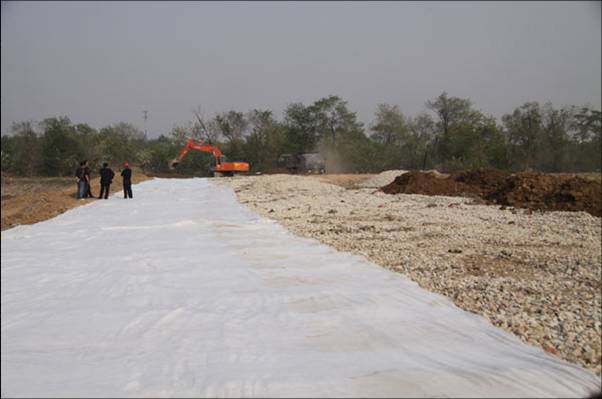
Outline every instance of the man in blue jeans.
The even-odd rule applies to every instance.
[[[83,199],[86,197],[87,193],[87,181],[84,172],[85,167],[84,166],[86,161],[81,161],[83,162],[80,162],[79,166],[76,170],[75,176],[76,178],[78,188],[77,189],[77,198],[79,199]]]

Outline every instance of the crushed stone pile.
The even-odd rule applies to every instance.
[[[395,178],[407,172],[406,170],[388,170],[380,173],[358,184],[357,183],[357,187],[362,188],[379,188],[390,183],[394,181]]]
[[[487,169],[479,169],[470,171],[453,173],[447,177],[430,172],[411,171],[395,178],[393,182],[382,187],[382,191],[388,194],[412,194],[454,196],[462,196],[476,199],[488,204],[494,204],[534,210],[559,211],[584,211],[594,216],[602,217],[601,192],[601,180],[587,179],[577,176],[569,176],[549,174],[537,172],[526,172],[512,173],[503,171]]]

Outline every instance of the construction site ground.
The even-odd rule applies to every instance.
[[[590,212],[543,211],[500,204],[494,205],[473,195],[453,196],[410,194],[387,194],[380,189],[393,182],[405,171],[388,171],[377,175],[279,175],[244,176],[211,180],[232,186],[241,202],[260,214],[277,221],[298,235],[316,239],[339,250],[361,255],[384,267],[404,274],[428,290],[448,296],[460,308],[485,316],[490,322],[555,355],[601,374],[601,219]],[[31,224],[51,218],[72,208],[98,199],[76,200],[74,178],[18,178],[2,173],[2,230],[21,224]],[[593,190],[586,184],[581,192],[599,192],[600,173],[555,175],[565,178],[577,178],[593,182]],[[150,178],[138,170],[134,170],[134,184]],[[111,193],[121,190],[121,178],[116,176]],[[419,188],[407,175],[404,189]],[[450,176],[432,171],[429,178],[443,179]],[[93,179],[92,193],[99,194],[98,179]],[[434,185],[426,183],[425,190]]]
[[[600,378],[582,367],[566,362],[490,324],[485,318],[459,309],[446,297],[430,292],[400,273],[394,273],[363,258],[299,236],[240,203],[230,186],[217,184],[223,179],[156,179],[134,185],[134,200],[124,200],[118,192],[107,200],[94,200],[46,221],[2,231],[2,282],[1,397],[589,397],[600,390]],[[344,189],[309,178],[287,176],[236,179],[264,188],[281,179],[297,184],[295,189],[277,196],[292,196],[311,188],[318,204],[338,191],[338,201],[347,200]],[[421,213],[419,204],[409,210]]]

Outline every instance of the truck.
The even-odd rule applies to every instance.
[[[317,173],[324,174],[326,170],[324,157],[319,152],[301,152],[303,153],[285,154],[281,154],[278,160],[278,164],[280,167],[284,167],[291,173]]]

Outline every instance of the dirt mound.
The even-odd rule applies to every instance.
[[[397,194],[401,193],[408,194],[438,195],[455,196],[473,196],[475,193],[475,187],[460,181],[454,179],[441,177],[431,172],[425,172],[411,171],[395,178],[393,182],[381,188],[382,191],[389,194]]]
[[[476,169],[478,170],[473,170],[452,174],[452,177],[457,181],[473,187],[481,192],[493,190],[504,185],[505,180],[509,177],[509,173],[507,172],[496,170],[490,170]]]
[[[479,198],[487,203],[508,206],[541,210],[584,211],[598,217],[602,216],[601,193],[602,193],[600,180],[582,178],[578,176],[549,174],[536,172],[526,172],[512,173],[503,171],[481,169],[454,173],[447,177],[439,177],[430,172],[409,172],[396,178],[392,183],[381,188],[387,194],[399,194],[397,193],[432,195],[459,196]]]
[[[601,193],[601,185],[599,181],[588,180],[577,176],[571,177],[559,176],[530,172],[525,172],[509,176],[505,181],[504,185],[489,193],[485,199],[495,203],[511,206],[545,210],[580,211],[585,211],[595,216],[602,216]]]

